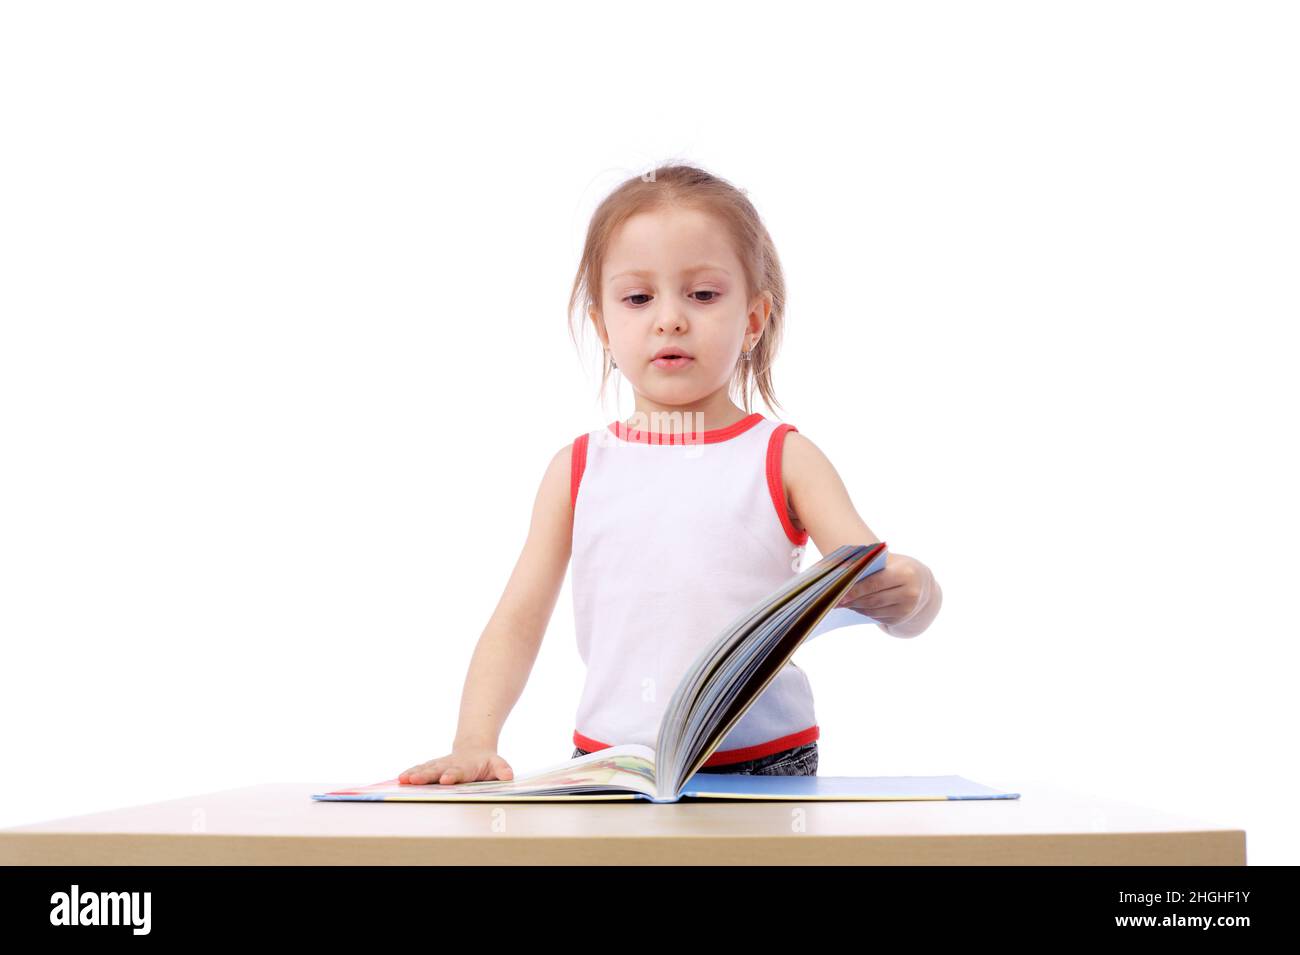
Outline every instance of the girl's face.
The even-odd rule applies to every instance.
[[[720,222],[707,214],[691,209],[675,208],[633,215],[614,233],[604,261],[600,309],[590,312],[604,344],[610,349],[619,370],[639,394],[660,405],[678,406],[696,403],[730,385],[742,348],[749,349],[758,341],[771,309],[770,292],[747,299],[743,269]],[[683,356],[676,359],[655,359],[664,350]]]

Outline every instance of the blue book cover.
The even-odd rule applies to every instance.
[[[883,801],[999,799],[1019,799],[1019,793],[1003,792],[959,776],[848,777],[824,776],[769,776],[696,773],[682,790],[681,797],[767,800]]]

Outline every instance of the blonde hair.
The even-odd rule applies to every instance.
[[[751,413],[750,398],[755,384],[768,408],[778,408],[772,383],[772,366],[781,340],[786,300],[784,276],[772,239],[744,191],[707,171],[691,165],[675,164],[657,167],[651,172],[626,180],[602,201],[592,215],[569,302],[570,333],[576,347],[575,318],[585,327],[585,319],[592,307],[601,312],[602,269],[611,238],[622,223],[637,214],[673,206],[691,208],[715,216],[728,231],[734,251],[743,265],[749,298],[766,291],[773,297],[768,321],[748,360],[739,359],[730,387],[740,391],[745,412]],[[608,352],[602,354],[603,369],[598,395],[602,400],[613,366]]]

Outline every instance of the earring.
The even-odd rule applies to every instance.
[[[610,361],[612,369],[617,369],[618,367],[616,362],[611,352],[607,349],[606,351]]]
[[[751,361],[751,350],[743,350],[741,354],[741,359],[746,362]]]

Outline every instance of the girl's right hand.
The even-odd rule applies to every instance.
[[[404,784],[420,785],[434,783],[449,785],[480,780],[513,780],[513,771],[505,759],[497,754],[494,749],[482,747],[476,748],[453,749],[451,754],[416,765],[399,774],[398,781]]]

